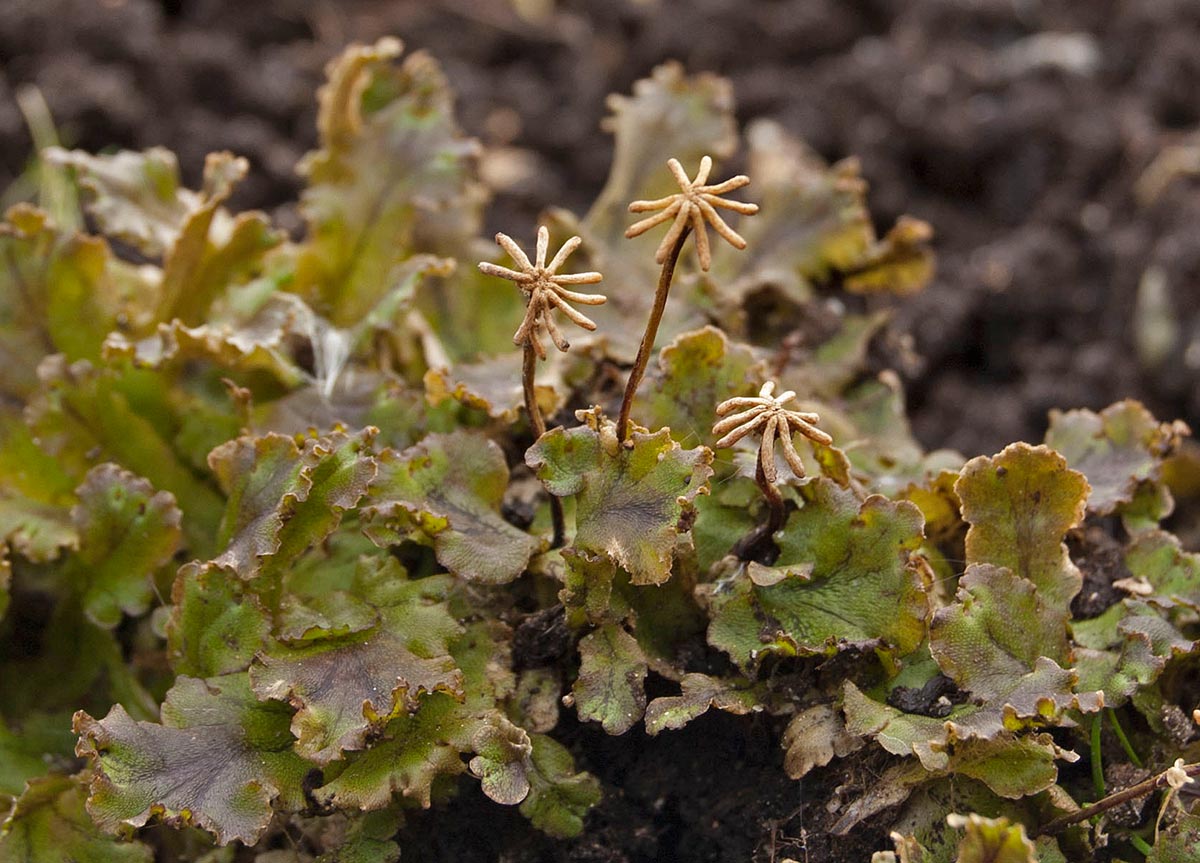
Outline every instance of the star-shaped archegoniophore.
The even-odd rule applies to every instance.
[[[762,439],[759,454],[759,463],[763,476],[768,483],[776,483],[777,475],[774,453],[774,444],[776,437],[781,441],[785,459],[797,478],[805,477],[805,469],[792,441],[793,433],[798,432],[818,444],[828,445],[833,441],[829,435],[815,426],[820,417],[814,413],[789,410],[782,406],[796,397],[795,391],[787,391],[773,398],[774,382],[768,381],[762,387],[758,397],[741,397],[728,399],[716,407],[716,414],[722,417],[713,427],[713,434],[723,435],[713,446],[718,449],[730,446],[758,429],[762,428]]]
[[[707,272],[711,263],[711,253],[705,223],[712,226],[717,233],[738,249],[746,248],[746,241],[726,223],[715,208],[724,208],[746,215],[758,213],[757,204],[726,200],[721,195],[747,185],[750,181],[746,175],[737,175],[719,184],[705,185],[712,167],[712,159],[707,155],[702,158],[695,180],[689,180],[680,162],[675,158],[668,159],[668,166],[680,187],[680,192],[652,201],[641,200],[632,202],[628,207],[631,212],[661,211],[630,226],[625,233],[626,238],[633,238],[670,219],[674,221],[656,251],[656,262],[663,263],[671,247],[690,224],[696,234],[696,246],[701,268]]]
[[[496,235],[496,242],[507,252],[519,269],[514,270],[487,262],[480,262],[478,266],[483,273],[512,281],[521,288],[528,300],[525,318],[513,337],[514,344],[531,344],[539,357],[545,360],[546,352],[540,338],[540,331],[543,326],[559,351],[567,351],[569,344],[553,319],[552,312],[556,308],[575,324],[589,331],[596,330],[596,323],[568,304],[600,305],[608,301],[604,295],[575,293],[564,285],[594,284],[602,281],[602,274],[595,272],[559,275],[557,271],[582,241],[577,235],[568,239],[550,262],[546,263],[549,240],[548,228],[541,226],[538,230],[535,261],[531,262],[521,248],[508,236],[502,233]]]

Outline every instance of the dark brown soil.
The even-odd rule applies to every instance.
[[[31,147],[13,96],[22,83],[40,86],[68,144],[91,149],[164,145],[178,152],[187,178],[195,181],[207,151],[230,148],[251,158],[255,167],[235,204],[274,210],[282,223],[296,229],[294,163],[314,142],[314,93],[324,63],[346,43],[392,33],[440,58],[458,92],[465,129],[488,142],[528,148],[541,166],[537,180],[497,198],[491,224],[525,224],[550,202],[582,211],[605,178],[609,141],[596,131],[606,93],[624,90],[664,58],[731,76],[742,117],[774,116],[828,157],[860,156],[880,226],[906,211],[930,221],[938,232],[939,276],[931,289],[902,308],[897,326],[912,333],[924,364],[908,381],[915,430],[925,445],[986,454],[1016,439],[1041,440],[1048,408],[1099,407],[1128,395],[1144,400],[1161,418],[1200,419],[1200,174],[1178,176],[1135,193],[1148,167],[1172,147],[1200,145],[1200,2],[1176,0],[565,0],[544,24],[523,23],[505,0],[4,0],[0,5],[0,189],[8,188],[24,169]],[[520,819],[468,791],[450,813],[421,813],[405,832],[405,860],[740,861],[862,861],[885,843],[877,831],[834,842],[822,832],[836,786],[867,783],[871,765],[860,762],[797,784],[784,778],[774,736],[760,721],[708,716],[680,733],[611,741],[589,728],[566,729],[607,789],[583,839],[564,846],[539,839]],[[1137,350],[1134,325],[1141,283],[1163,286],[1168,336],[1157,359]]]
[[[579,725],[566,711],[555,736],[575,749],[579,763],[604,781],[605,799],[590,815],[583,836],[569,842],[555,842],[533,832],[516,812],[489,802],[478,789],[478,783],[464,782],[452,812],[432,810],[412,818],[399,838],[405,861],[472,863],[650,863],[654,861],[688,861],[694,863],[779,863],[787,858],[814,863],[865,863],[873,851],[889,847],[885,830],[859,826],[851,837],[834,837],[827,831],[842,813],[829,802],[861,795],[881,773],[888,757],[880,751],[837,769],[816,770],[800,783],[786,778],[777,742],[782,730],[764,719],[708,714],[678,731],[650,738],[639,728],[615,739],[596,727]]]

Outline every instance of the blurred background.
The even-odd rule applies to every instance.
[[[64,145],[94,150],[162,145],[177,152],[186,180],[196,185],[207,151],[228,149],[250,158],[253,167],[233,206],[266,209],[284,226],[297,231],[295,162],[315,143],[315,93],[324,64],[348,42],[393,34],[439,58],[459,95],[459,119],[489,147],[483,174],[496,193],[488,225],[527,224],[549,203],[583,212],[604,181],[612,140],[599,130],[606,93],[623,92],[665,58],[729,76],[735,85],[739,119],[774,117],[831,161],[856,154],[871,185],[872,216],[884,228],[905,211],[933,223],[939,273],[931,289],[901,306],[897,327],[911,333],[920,362],[905,370],[915,432],[927,447],[954,447],[968,456],[992,452],[1013,440],[1041,441],[1049,407],[1102,407],[1127,395],[1142,399],[1158,416],[1200,423],[1200,2],[1193,0],[497,0],[1,0],[0,5],[0,203],[9,204],[33,194],[31,129],[51,118]]]

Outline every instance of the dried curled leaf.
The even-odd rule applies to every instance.
[[[181,514],[171,494],[155,491],[148,482],[113,464],[103,464],[91,470],[77,492],[79,502],[71,513],[79,538],[80,548],[70,566],[77,582],[86,614],[97,625],[113,629],[121,620],[122,614],[139,615],[148,608],[153,597],[152,576],[174,557],[181,540]]]
[[[139,331],[154,323],[179,319],[188,324],[200,322],[212,303],[235,285],[246,281],[263,269],[265,254],[280,243],[284,236],[272,229],[263,213],[246,213],[233,217],[222,206],[236,185],[246,175],[250,163],[227,152],[210,154],[206,159],[202,189],[197,192],[181,187],[175,155],[160,148],[98,156],[55,148],[46,152],[51,163],[71,166],[88,195],[87,208],[103,232],[131,244],[149,258],[162,258],[163,268],[155,283],[155,301],[124,316],[125,324]]]
[[[801,779],[815,767],[825,766],[835,758],[843,757],[862,747],[862,739],[847,732],[844,720],[832,704],[827,703],[808,708],[796,714],[785,729],[781,743],[785,751],[784,768],[791,779]]]
[[[1014,443],[994,457],[977,457],[965,465],[954,488],[960,500],[963,519],[971,525],[966,538],[966,563],[988,563],[1007,568],[1034,583],[1048,607],[1065,610],[1082,585],[1082,577],[1070,558],[1062,536],[1082,520],[1089,487],[1083,475],[1069,468],[1064,458],[1046,447]]]
[[[872,244],[862,261],[845,274],[844,285],[848,292],[861,294],[887,292],[902,297],[921,292],[934,276],[934,255],[930,245],[933,238],[933,228],[926,222],[903,214],[881,239]]]
[[[244,673],[204,680],[179,676],[163,704],[161,723],[135,722],[119,703],[100,721],[81,711],[75,715],[75,730],[80,736],[77,753],[90,758],[94,770],[87,809],[101,828],[114,831],[122,824],[140,828],[154,818],[177,824],[191,823],[212,833],[221,845],[237,840],[253,845],[268,825],[274,800],[287,807],[303,807],[302,780],[309,766],[292,751],[293,738],[288,729],[291,710],[277,702],[257,702]]]
[[[308,223],[308,239],[298,252],[295,290],[338,327],[356,324],[378,305],[398,281],[403,261],[415,252],[455,253],[477,232],[484,195],[473,174],[477,143],[463,137],[453,116],[452,93],[436,61],[420,51],[396,64],[403,48],[398,40],[386,37],[372,46],[353,45],[327,66],[328,82],[320,89],[318,125],[321,148],[307,156],[299,169],[309,182],[301,204]]]
[[[1088,511],[1097,515],[1108,515],[1120,506],[1132,502],[1140,484],[1157,480],[1161,477],[1162,463],[1178,446],[1181,436],[1189,431],[1183,423],[1159,423],[1139,402],[1128,400],[1107,407],[1098,414],[1088,410],[1052,411],[1045,444],[1063,455],[1071,467],[1085,476],[1091,488],[1087,501]]]
[[[635,638],[618,625],[610,623],[602,626],[585,636],[579,643],[580,669],[573,689],[575,702],[580,718],[600,722],[607,734],[622,735],[641,719],[646,707],[644,681],[648,670],[645,657]]]
[[[203,188],[199,205],[183,223],[178,237],[166,254],[154,317],[158,321],[180,320],[189,325],[203,321],[213,303],[236,286],[259,274],[264,266],[264,255],[283,240],[284,235],[272,229],[263,213],[244,213],[232,218],[221,206],[248,169],[248,161],[225,153],[214,153],[206,157]]]
[[[319,354],[320,325],[311,309],[297,296],[275,293],[255,307],[209,320],[200,326],[188,326],[178,319],[158,324],[154,332],[141,338],[131,339],[119,332],[110,333],[104,344],[104,358],[110,362],[127,359],[139,367],[155,369],[177,367],[199,360],[209,362],[226,373],[266,372],[288,386],[295,386],[305,381],[306,375],[293,355],[295,344],[308,344]]]
[[[631,445],[617,445],[611,422],[589,413],[587,425],[570,429],[556,428],[546,433],[526,452],[526,461],[552,495],[576,498],[576,548],[596,554],[603,554],[628,571],[635,585],[660,584],[669,579],[676,540],[694,509],[693,501],[697,495],[707,493],[707,480],[711,473],[712,452],[704,447],[684,451],[665,428],[653,434],[635,431],[630,436]]]
[[[853,493],[822,477],[804,488],[805,506],[791,516],[777,538],[782,553],[772,568],[753,563],[729,584],[706,590],[712,620],[708,634],[710,644],[729,653],[740,666],[751,666],[762,651],[818,653],[837,651],[839,643],[881,640],[900,656],[912,651],[924,637],[929,609],[925,571],[911,555],[922,541],[922,516],[915,505],[872,496],[861,502]]]
[[[876,852],[872,855],[871,863],[924,863],[928,852],[915,836],[901,834],[896,831],[892,831],[889,837],[895,846],[895,851],[884,851]],[[849,828],[843,829],[843,820],[839,820],[835,833],[839,835],[845,835]],[[867,792],[868,796],[878,791],[877,785]],[[860,823],[858,819],[853,824]]]
[[[476,433],[461,431],[446,435],[434,434],[402,453],[386,450],[379,455],[379,473],[360,509],[367,535],[381,547],[411,539],[432,546],[441,564],[465,580],[491,584],[507,584],[522,573],[540,541],[505,521],[499,510],[510,476],[502,451],[495,443]]]

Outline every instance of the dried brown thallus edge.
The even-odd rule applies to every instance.
[[[689,179],[680,162],[672,157],[667,164],[681,191],[659,199],[634,201],[628,206],[631,213],[656,212],[630,226],[625,232],[626,238],[633,238],[662,223],[671,221],[671,225],[656,251],[655,260],[662,268],[649,320],[627,383],[617,424],[618,439],[624,441],[628,435],[633,398],[647,368],[662,317],[678,257],[689,233],[695,233],[697,252],[701,269],[707,272],[711,264],[711,251],[706,226],[710,226],[735,248],[744,249],[747,242],[726,223],[717,210],[723,208],[745,215],[758,213],[758,204],[723,199],[722,195],[745,186],[751,182],[746,175],[738,175],[715,185],[706,183],[713,165],[711,157],[704,155],[694,179]]]
[[[531,260],[512,238],[502,232],[495,235],[496,242],[511,258],[518,269],[511,269],[488,262],[477,264],[482,273],[514,282],[523,292],[526,302],[525,315],[513,338],[514,345],[523,346],[524,356],[522,379],[525,405],[535,439],[546,432],[545,420],[536,401],[535,376],[537,359],[546,359],[547,353],[541,338],[543,328],[559,351],[567,351],[570,345],[558,327],[553,315],[555,309],[584,330],[594,331],[598,325],[569,304],[600,305],[608,301],[604,295],[577,293],[566,286],[600,283],[603,277],[599,272],[559,274],[559,270],[583,241],[577,235],[568,239],[548,263],[549,230],[540,225],[537,235],[535,258]],[[552,495],[550,499],[553,525],[553,547],[561,546],[564,538],[563,516],[560,499]]]
[[[756,397],[735,397],[721,402],[715,409],[719,419],[713,426],[712,433],[720,436],[713,447],[717,449],[731,446],[754,432],[761,434],[756,467],[756,481],[770,505],[770,513],[767,521],[737,544],[733,552],[742,560],[752,556],[767,539],[783,526],[785,518],[784,501],[776,485],[778,474],[775,456],[775,441],[780,441],[787,466],[797,478],[805,477],[805,468],[791,438],[798,432],[818,445],[829,446],[833,438],[817,426],[820,417],[815,413],[790,410],[784,406],[796,397],[796,392],[788,390],[774,397],[775,382],[767,380]]]

